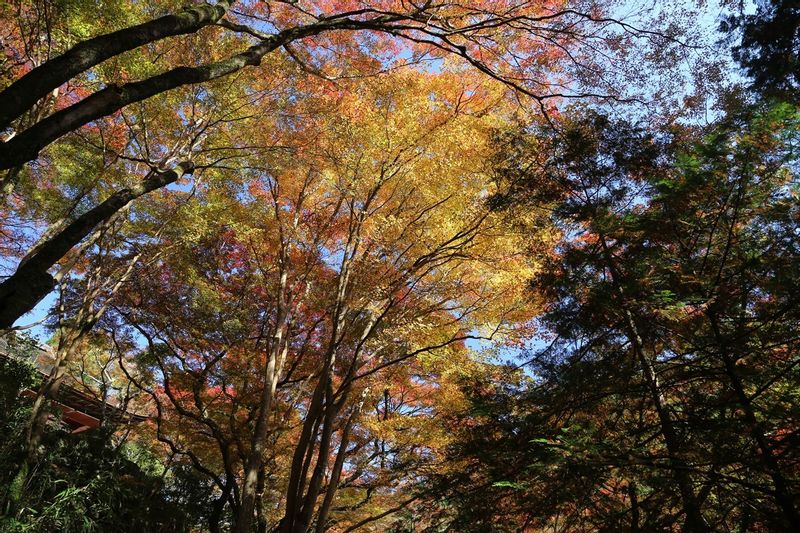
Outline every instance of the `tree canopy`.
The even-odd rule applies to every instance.
[[[450,2],[434,0],[118,1],[0,0],[0,432],[0,531],[212,531],[303,533],[366,531],[800,531],[800,456],[798,450],[800,215],[798,208],[797,7],[779,0],[756,5],[588,0]]]

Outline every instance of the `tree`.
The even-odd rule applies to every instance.
[[[9,86],[0,96],[9,106],[0,117],[0,127],[4,128],[41,98],[82,72],[114,56],[170,36],[198,31],[213,23],[254,38],[255,43],[241,51],[219,60],[206,62],[194,67],[177,67],[141,81],[107,87],[88,96],[44,119],[0,145],[1,169],[9,169],[36,158],[41,149],[65,134],[131,104],[181,86],[206,82],[234,73],[246,67],[259,65],[265,56],[281,48],[290,49],[295,42],[341,31],[367,31],[403,39],[431,50],[457,55],[488,75],[500,79],[540,101],[556,96],[539,90],[550,85],[543,79],[541,65],[548,60],[541,56],[543,42],[562,46],[582,38],[580,26],[615,22],[623,32],[634,29],[624,23],[558,4],[544,10],[526,3],[505,3],[454,7],[448,3],[428,2],[418,5],[392,2],[379,6],[363,5],[353,9],[334,3],[304,5],[294,2],[278,2],[259,4],[239,12],[244,20],[266,20],[278,30],[270,34],[234,21],[221,22],[232,2],[224,1],[214,6],[204,5],[82,42],[60,56],[37,67]],[[357,39],[379,53],[386,48],[386,43]],[[344,54],[349,52],[334,35],[329,42]],[[557,47],[544,52],[558,59]],[[309,52],[303,51],[292,55],[302,58]],[[506,29],[505,36],[497,32]]]
[[[101,531],[114,527],[122,531],[160,530],[190,531],[196,522],[189,506],[177,506],[175,495],[190,496],[189,491],[174,490],[163,476],[163,467],[152,453],[125,439],[125,433],[115,437],[112,424],[108,424],[101,430],[74,435],[59,423],[52,424],[44,436],[46,450],[31,467],[30,475],[21,481],[16,475],[28,459],[24,444],[24,436],[31,408],[31,399],[17,393],[27,387],[35,388],[39,379],[38,374],[27,360],[39,350],[38,344],[18,334],[3,348],[6,356],[0,359],[0,377],[4,386],[4,408],[0,423],[2,427],[0,477],[2,481],[0,527],[4,532],[51,529],[64,530]]]
[[[753,117],[735,115],[711,128],[673,126],[674,80],[683,75],[714,80],[679,62],[695,50],[681,41],[686,12],[645,6],[625,20],[612,17],[629,3],[576,1],[530,2],[280,1],[199,3],[182,8],[173,0],[128,3],[27,0],[0,6],[0,186],[0,244],[8,275],[0,285],[0,336],[25,327],[16,322],[56,287],[58,299],[44,320],[56,352],[51,371],[15,418],[9,463],[13,528],[106,528],[117,519],[139,528],[271,531],[602,529],[632,530],[781,528],[795,523],[794,374],[793,256],[780,247],[763,247],[772,237],[793,248],[793,209],[778,199],[792,194],[790,113],[785,109]],[[133,429],[104,423],[102,434],[71,436],[50,425],[62,380],[72,380],[104,399],[113,381],[150,421]],[[594,106],[629,105],[645,96],[657,103],[643,128],[566,105],[575,98]],[[552,344],[524,369],[496,362],[525,347],[538,327]],[[141,505],[166,511],[168,523],[138,509],[127,488],[147,486]],[[51,488],[51,472],[74,467],[63,487]],[[122,475],[118,494],[98,494],[98,489]]]
[[[49,185],[43,189],[25,182],[16,190],[19,196],[28,199],[24,205],[13,205],[6,222],[8,228],[43,221],[47,226],[32,242],[29,229],[11,235],[11,242],[30,244],[13,254],[22,256],[15,272],[0,284],[0,329],[8,329],[21,316],[32,309],[70,270],[76,254],[92,246],[106,224],[130,210],[146,196],[171,185],[184,185],[195,172],[201,177],[215,177],[214,168],[247,151],[270,147],[247,145],[232,137],[231,133],[256,112],[267,113],[272,109],[275,87],[267,84],[237,91],[229,87],[188,90],[149,102],[149,106],[101,122],[80,137],[73,138],[51,151],[51,159],[40,163],[31,173]],[[54,266],[60,266],[58,272],[51,274]],[[231,106],[215,107],[224,102]]]
[[[617,523],[632,530],[665,529],[679,518],[665,474],[677,481],[685,529],[736,527],[792,528],[797,519],[796,466],[788,435],[795,416],[789,391],[797,375],[782,354],[796,343],[795,305],[786,292],[796,271],[792,197],[797,186],[792,147],[797,136],[796,108],[785,104],[748,114],[734,107],[723,121],[705,128],[677,128],[656,136],[590,112],[579,119],[565,119],[565,130],[541,150],[542,136],[512,135],[501,144],[508,150],[498,166],[498,177],[509,189],[493,201],[498,207],[548,210],[564,236],[534,285],[550,302],[543,319],[551,335],[550,345],[532,357],[533,386],[508,398],[474,395],[491,409],[491,417],[476,419],[487,428],[464,436],[455,460],[480,460],[454,479],[470,488],[458,498],[494,518],[491,505],[509,506],[519,522],[563,519],[575,526]],[[483,506],[469,492],[480,483],[502,489]],[[487,457],[492,449],[501,449],[499,458]]]
[[[645,318],[638,305],[638,289],[628,261],[623,257],[629,246],[624,218],[642,188],[635,182],[640,174],[659,176],[657,145],[636,129],[608,127],[603,118],[590,116],[581,124],[567,129],[544,173],[515,180],[542,184],[551,190],[534,189],[534,199],[543,193],[558,202],[555,212],[564,231],[579,237],[563,253],[563,285],[556,279],[549,279],[545,290],[561,292],[562,303],[556,303],[554,307],[562,318],[567,339],[590,338],[590,348],[594,342],[612,341],[611,350],[627,351],[639,367],[642,382],[658,421],[658,427],[681,498],[686,519],[685,528],[690,531],[703,531],[709,529],[701,513],[696,491],[688,470],[684,448],[685,438],[678,433],[675,415],[669,406],[665,388],[657,371],[658,353],[653,353],[651,340],[646,337]],[[572,296],[573,283],[579,283],[586,292],[578,297]],[[501,172],[513,172],[520,164],[512,161],[512,168]]]
[[[759,2],[756,13],[748,15],[731,16],[722,25],[721,30],[734,36],[741,35],[741,41],[733,47],[733,56],[745,70],[756,90],[763,95],[797,101],[798,91],[800,84],[799,64],[800,50],[800,9],[792,1],[770,0]]]
[[[148,349],[130,359],[130,375],[157,405],[158,437],[177,453],[183,454],[218,487],[211,528],[226,506],[232,513],[238,530],[249,531],[253,520],[289,531],[322,530],[333,512],[338,484],[350,486],[406,453],[412,463],[424,462],[424,450],[405,450],[411,443],[393,445],[384,434],[381,453],[359,457],[359,451],[379,434],[361,423],[365,406],[401,386],[399,381],[384,381],[395,366],[411,364],[420,355],[442,351],[463,362],[465,339],[505,335],[514,339],[516,322],[529,318],[533,308],[520,295],[515,277],[531,267],[514,246],[496,247],[497,242],[513,243],[518,236],[488,213],[480,196],[489,184],[480,165],[499,92],[461,73],[429,75],[408,71],[382,76],[368,87],[309,99],[309,109],[317,109],[314,125],[289,131],[283,144],[293,149],[254,155],[246,168],[245,191],[222,195],[211,190],[204,208],[163,234],[173,249],[156,264],[160,274],[139,275],[114,309],[121,322],[148,340]],[[356,472],[341,479],[346,462]],[[468,142],[470,158],[460,156]],[[388,481],[396,474],[380,473]]]

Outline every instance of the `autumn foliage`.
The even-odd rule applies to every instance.
[[[705,6],[576,0],[451,2],[431,0],[172,1],[16,0],[0,4],[0,352],[3,412],[0,421],[0,530],[316,532],[383,531],[779,531],[799,528],[797,448],[797,111],[786,66],[797,59],[792,23],[777,23],[775,13],[796,15],[780,1],[752,16],[732,11],[723,28],[736,43],[733,56],[749,68],[755,85],[737,87],[719,40],[705,28]],[[93,405],[93,424],[72,428],[62,416]],[[780,50],[769,49],[760,36],[773,25],[781,28]]]

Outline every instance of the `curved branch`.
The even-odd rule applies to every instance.
[[[206,4],[187,8],[179,13],[167,15],[150,21],[83,41],[61,55],[32,70],[0,93],[0,130],[9,126],[11,122],[33,106],[36,102],[80,73],[110,58],[149,43],[169,37],[195,32],[204,27],[217,22],[224,16],[234,0],[220,0],[216,5]]]

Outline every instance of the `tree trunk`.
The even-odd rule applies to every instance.
[[[59,345],[56,354],[56,359],[50,374],[41,386],[35,399],[29,419],[26,444],[27,450],[27,460],[33,466],[37,450],[45,429],[48,413],[46,407],[46,403],[55,399],[66,374],[67,364],[72,361],[80,342],[104,314],[109,306],[107,302],[95,309],[94,304],[107,282],[114,280],[110,277],[104,276],[100,271],[94,276],[88,276],[86,292],[84,293],[82,306],[73,319],[75,323],[68,327],[64,327],[64,322],[60,327]],[[110,288],[107,297],[113,297],[130,276],[142,254],[137,254],[131,261],[128,267]],[[91,278],[98,280],[102,275],[102,280],[92,287]],[[105,396],[103,400],[105,410]]]
[[[319,511],[315,531],[317,533],[324,533],[325,527],[340,479],[349,441],[350,433],[356,416],[358,412],[356,409],[350,416],[342,432],[339,448],[335,462],[331,472],[331,477],[326,490],[324,499]]]
[[[644,343],[636,323],[627,303],[627,299],[620,281],[621,275],[602,230],[598,234],[603,252],[603,256],[610,273],[614,289],[620,299],[627,335],[645,378],[650,395],[658,416],[662,434],[669,457],[670,466],[678,486],[686,516],[684,530],[694,533],[702,533],[710,530],[702,514],[688,471],[688,466],[681,458],[679,437],[676,431],[663,391],[651,360],[644,351]]]
[[[269,416],[278,381],[288,352],[289,325],[287,321],[289,316],[288,281],[289,251],[281,230],[281,242],[279,292],[275,325],[269,345],[269,352],[260,404],[258,410],[255,429],[251,442],[251,450],[247,457],[244,472],[244,483],[242,487],[240,508],[236,518],[236,532],[241,533],[250,533],[254,513],[257,503],[259,478],[261,474],[263,484],[263,457],[269,429]]]
[[[264,466],[262,461],[262,465],[259,471],[257,489],[256,512],[256,533],[267,533],[268,525],[267,518],[264,513],[263,496],[266,483],[266,474]]]
[[[81,336],[79,332],[66,338],[65,345],[58,350],[56,360],[50,374],[41,386],[34,401],[29,419],[26,440],[26,460],[31,467],[35,462],[39,445],[45,429],[49,413],[46,404],[57,396],[65,374],[67,362],[72,359],[77,343]]]
[[[306,418],[304,422],[300,438],[293,455],[287,492],[285,514],[280,527],[281,533],[295,533],[295,521],[299,512],[299,506],[305,483],[306,471],[309,461],[307,461],[312,455],[316,433],[318,432],[318,423],[323,412],[322,407],[327,371],[323,368],[323,375],[315,388]]]
[[[232,479],[226,479],[225,487],[221,495],[212,504],[208,519],[210,533],[220,533],[221,531],[220,524],[225,505],[230,495],[233,481]]]
[[[299,510],[297,522],[295,524],[295,531],[304,533],[309,530],[317,500],[328,465],[331,442],[334,430],[334,422],[348,396],[346,390],[338,403],[334,402],[332,379],[328,378],[326,389],[325,415],[323,425],[323,430],[320,441],[316,464],[310,480],[303,503]]]
[[[244,483],[242,487],[241,502],[236,521],[236,532],[241,533],[250,533],[258,495],[258,480],[259,474],[262,470],[266,440],[269,429],[269,416],[280,370],[277,360],[278,354],[272,352],[266,370],[267,375],[264,386],[255,429],[251,443],[251,450],[247,458],[244,473]],[[284,343],[282,360],[288,348]],[[282,342],[281,337],[277,335],[276,342]]]
[[[331,320],[332,326],[324,363],[307,411],[300,438],[293,455],[287,492],[285,514],[277,530],[283,533],[307,532],[309,517],[319,492],[320,477],[326,466],[331,434],[333,427],[333,420],[343,406],[350,384],[349,382],[342,398],[337,404],[332,391],[334,370],[337,359],[337,351],[348,308],[347,297],[352,262],[360,243],[360,234],[364,218],[363,212],[353,218],[342,258],[338,277],[336,297]],[[305,499],[303,494],[320,427],[324,430],[317,456],[318,460]]]
[[[628,493],[630,501],[631,514],[630,519],[630,527],[632,533],[638,533],[640,530],[640,512],[636,486],[635,482],[630,482],[628,485]]]

